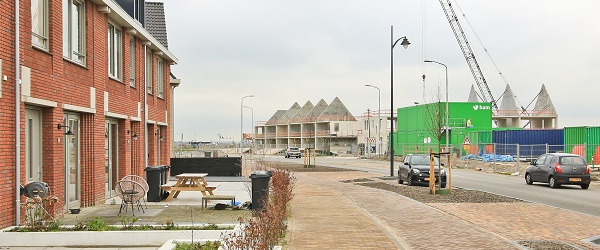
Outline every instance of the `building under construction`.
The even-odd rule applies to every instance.
[[[337,96],[329,105],[322,98],[315,106],[308,100],[302,107],[296,102],[288,110],[277,110],[268,121],[254,127],[255,142],[257,149],[256,153],[271,154],[276,153],[289,147],[312,148],[321,152],[336,152],[340,151],[351,152],[356,148],[357,137],[359,133],[359,123],[356,118],[352,115]]]

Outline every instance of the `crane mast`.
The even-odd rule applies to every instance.
[[[455,13],[450,0],[439,0],[439,1],[451,27],[466,60],[468,65],[480,91],[482,100],[485,102],[491,102],[493,109],[493,111],[497,113],[498,109],[497,103],[492,94],[483,75],[481,70],[464,32]]]

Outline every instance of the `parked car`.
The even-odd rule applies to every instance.
[[[296,157],[296,158],[300,158],[302,154],[301,153],[300,149],[297,147],[290,147],[286,150],[285,154],[285,158]]]
[[[536,159],[532,160],[530,166],[527,167],[525,175],[525,180],[528,185],[530,185],[534,182],[540,182],[549,183],[550,188],[556,188],[562,185],[580,185],[582,189],[588,189],[590,182],[590,170],[584,158],[578,155],[563,153],[551,153],[547,154],[544,154]]]
[[[428,185],[430,176],[430,155],[426,154],[408,154],[404,159],[403,163],[399,166],[398,171],[398,183],[402,184],[406,181],[409,186],[418,184],[423,185]],[[434,170],[435,176],[442,176],[436,179],[436,183],[440,183],[439,182],[441,178],[441,188],[445,188],[447,178],[446,174],[446,170],[441,166],[438,158],[434,158]]]

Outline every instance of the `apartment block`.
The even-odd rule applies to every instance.
[[[329,105],[322,98],[315,106],[308,100],[302,107],[296,102],[288,110],[277,110],[270,119],[254,127],[255,141],[257,149],[257,153],[272,154],[282,151],[289,147],[312,148],[319,152],[348,153],[355,153],[357,149],[357,138],[362,131],[361,124],[347,109],[340,99],[336,97]]]
[[[169,164],[171,150],[172,106],[172,90],[181,82],[171,74],[171,66],[179,61],[168,49],[166,37],[166,25],[162,3],[153,3],[140,0],[66,0],[59,1],[41,0],[19,1],[0,1],[0,68],[0,134],[0,180],[1,193],[0,228],[24,222],[24,210],[19,206],[26,198],[19,193],[20,186],[33,182],[44,182],[49,185],[51,195],[59,197],[59,207],[66,211],[71,208],[83,208],[101,203],[114,196],[114,184],[124,176],[132,174],[145,176],[144,167]]]

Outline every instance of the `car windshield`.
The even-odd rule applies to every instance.
[[[413,165],[429,165],[430,163],[430,161],[429,156],[423,155],[415,155],[411,157],[410,163]],[[434,165],[439,165],[439,163],[438,158],[434,158]]]
[[[300,149],[293,147],[289,148],[290,151],[297,151]]]
[[[574,156],[565,156],[560,158],[560,164],[563,165],[585,165],[585,162],[583,158],[582,157]]]

